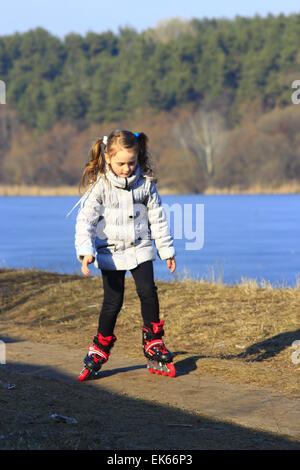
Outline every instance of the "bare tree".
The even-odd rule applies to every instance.
[[[150,28],[145,31],[145,36],[151,38],[155,41],[165,43],[169,41],[178,41],[183,34],[196,35],[196,31],[191,21],[186,20],[179,17],[174,17],[159,21],[155,28]]]
[[[218,111],[214,110],[209,111],[205,110],[198,110],[196,113],[190,116],[185,124],[176,123],[174,130],[174,136],[178,141],[181,147],[188,153],[194,155],[197,161],[200,165],[204,173],[208,183],[211,183],[215,168],[216,156],[220,154],[225,145],[225,119]]]

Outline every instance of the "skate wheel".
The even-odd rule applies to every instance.
[[[175,367],[172,363],[168,363],[170,364],[167,364],[167,369],[168,367],[169,373],[166,375],[169,375],[171,377],[175,377],[176,373],[176,371]]]
[[[78,378],[78,381],[82,382],[83,381],[87,378],[90,372],[88,368],[84,368],[80,374]]]
[[[152,368],[148,368],[148,371],[152,374],[156,373],[155,372]]]

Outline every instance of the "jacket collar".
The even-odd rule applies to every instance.
[[[128,178],[122,178],[115,175],[110,169],[106,163],[105,164],[106,172],[106,176],[111,183],[115,186],[125,189],[129,189],[134,186],[141,174],[139,163],[138,162],[133,174]],[[83,196],[79,200],[73,207],[66,216],[68,218],[77,206],[81,203],[81,208],[85,202],[88,198],[93,188],[97,183],[101,177],[101,174],[99,174],[96,180]]]
[[[138,162],[137,165],[133,173],[130,177],[126,178],[120,177],[114,174],[114,173],[106,163],[105,165],[106,169],[106,173],[105,173],[108,180],[116,187],[125,189],[129,189],[135,185],[140,176],[140,167]]]

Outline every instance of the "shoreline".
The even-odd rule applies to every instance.
[[[203,284],[220,287],[227,289],[234,289],[238,288],[251,290],[280,291],[294,291],[300,289],[300,281],[297,277],[293,284],[288,284],[283,281],[272,281],[263,278],[259,280],[257,278],[252,278],[241,275],[240,280],[226,282],[222,279],[211,275],[194,276],[184,269],[181,273],[176,273],[172,279],[166,279],[155,277],[155,281],[164,284],[180,284],[189,283],[198,285]],[[39,273],[61,276],[78,277],[83,278],[83,276],[79,269],[72,272],[61,272],[51,269],[32,267],[12,267],[7,264],[6,265],[0,264],[0,273],[17,272],[30,274]],[[102,276],[96,271],[90,274],[89,278],[93,280]],[[130,274],[126,274],[127,278],[131,278]]]
[[[276,188],[256,186],[246,189],[237,186],[230,188],[221,188],[209,187],[201,193],[179,192],[173,189],[166,187],[158,187],[158,190],[161,195],[180,195],[184,194],[215,195],[250,195],[269,194],[273,195],[280,194],[300,194],[300,184],[296,183],[289,184],[285,184]],[[0,197],[3,196],[76,196],[81,197],[85,192],[79,193],[78,186],[69,186],[47,187],[38,186],[16,185],[0,185]]]

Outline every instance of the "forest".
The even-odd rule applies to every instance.
[[[300,78],[300,14],[269,16],[250,18],[237,16],[233,19],[193,19],[189,21],[173,18],[161,22],[155,27],[139,33],[130,27],[119,28],[118,34],[108,31],[100,33],[90,31],[84,36],[71,32],[61,40],[41,27],[26,32],[0,37],[0,79],[6,86],[6,104],[0,104],[0,184],[59,185],[78,185],[92,142],[116,127],[145,132],[149,138],[153,161],[160,184],[175,192],[201,192],[210,187],[247,189],[256,185],[276,188],[282,185],[300,183],[300,107],[292,101],[293,83]]]

